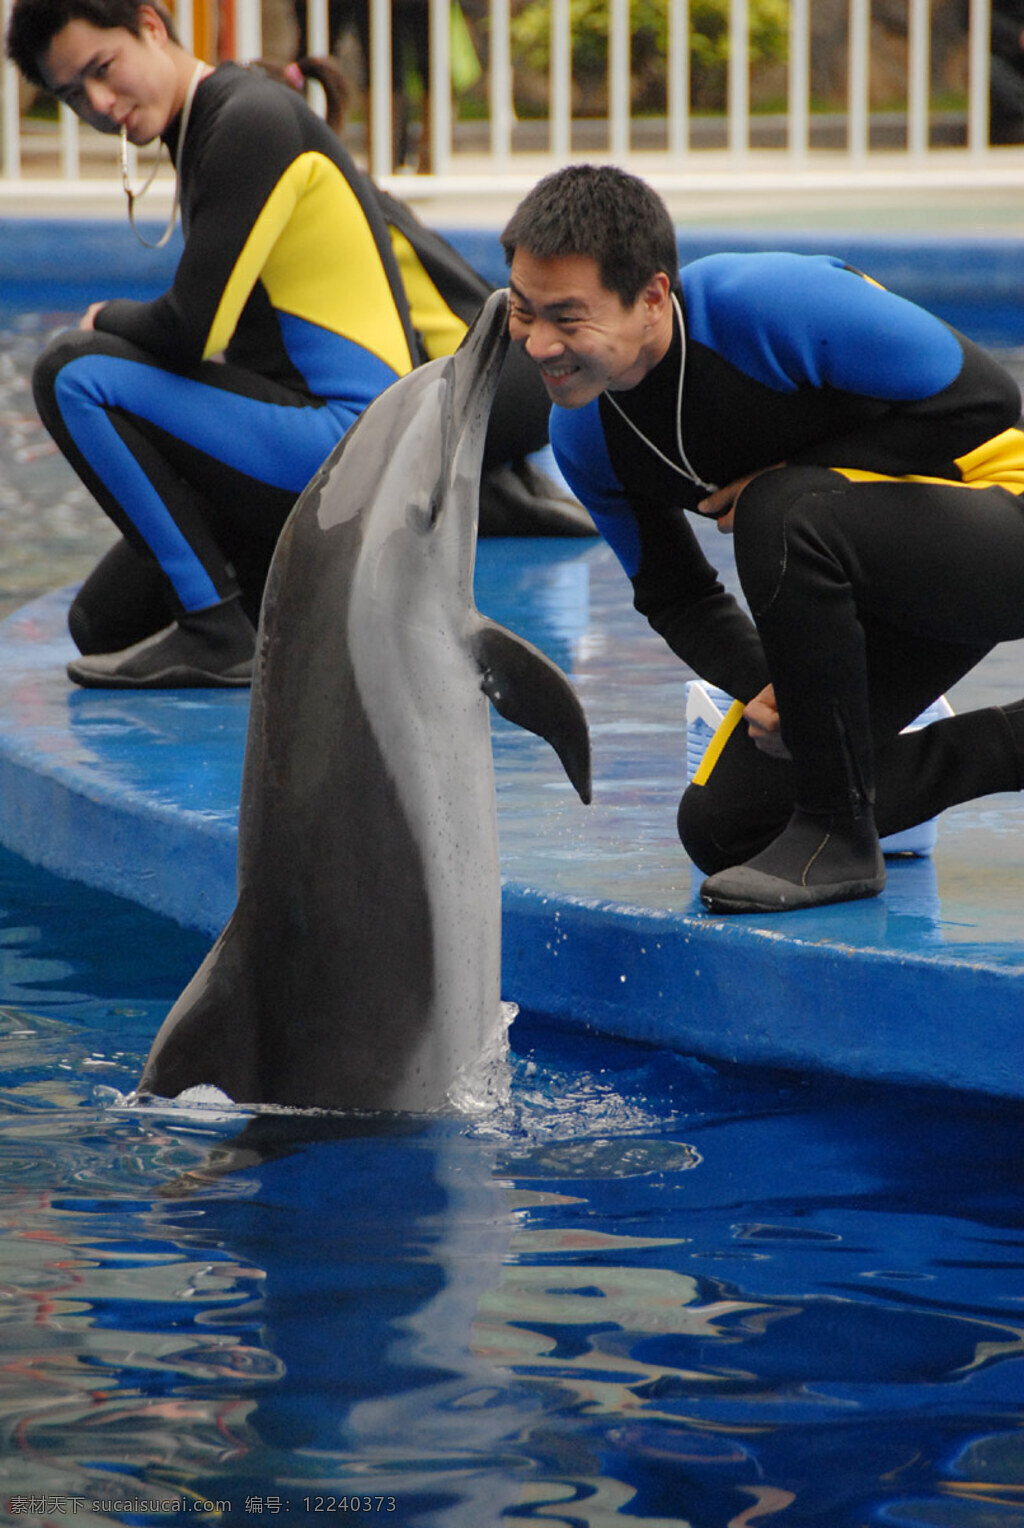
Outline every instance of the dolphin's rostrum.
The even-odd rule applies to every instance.
[[[138,1090],[170,1097],[201,1083],[216,1086],[237,1102],[364,1110],[427,1111],[443,1106],[455,1077],[492,1046],[503,1025],[500,988],[500,886],[487,696],[504,717],[549,739],[583,801],[590,800],[590,748],[583,708],[562,672],[531,645],[479,614],[473,600],[478,482],[489,410],[507,343],[506,293],[495,293],[454,356],[423,366],[391,387],[363,413],[298,501],[280,540],[265,594],[245,756],[239,820],[238,903],[220,938],[165,1020],[148,1057]]]

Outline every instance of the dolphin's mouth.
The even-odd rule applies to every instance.
[[[503,289],[490,294],[451,360],[454,376],[452,417],[463,421],[463,436],[476,436],[478,431],[473,428],[482,416],[488,416],[493,403],[509,342],[507,290]],[[481,452],[483,447],[483,431],[480,435]]]
[[[509,342],[507,311],[509,294],[502,288],[490,295],[464,337],[459,347],[446,363],[446,378],[450,390],[442,421],[443,439],[442,457],[451,463],[451,483],[439,485],[429,507],[429,527],[435,529],[444,516],[448,492],[456,479],[480,481],[489,420]]]

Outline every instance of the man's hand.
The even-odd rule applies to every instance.
[[[742,490],[754,479],[766,471],[771,471],[786,464],[778,463],[772,467],[758,470],[717,489],[697,505],[697,511],[703,515],[716,520],[718,531],[724,534],[731,534],[733,530],[735,507]]]
[[[791,756],[782,739],[779,717],[773,686],[769,684],[744,707],[744,716],[748,724],[748,731],[756,746],[771,757],[788,760]]]
[[[105,306],[105,302],[97,302],[90,305],[80,320],[78,326],[82,330],[93,330],[95,326],[94,320],[99,311]]]

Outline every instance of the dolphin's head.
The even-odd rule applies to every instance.
[[[466,471],[475,478],[479,477],[488,422],[508,344],[508,292],[501,290],[491,294],[467,332],[459,348],[446,362],[447,395],[444,414],[444,426],[447,437],[446,452],[453,464],[453,473]]]
[[[444,517],[472,505],[472,530],[475,539],[479,480],[490,413],[508,345],[507,291],[492,293],[465,336],[458,350],[440,364],[435,427],[439,427],[435,443],[437,471],[430,497],[416,506],[422,516],[419,527],[426,533],[437,532]],[[429,408],[420,423],[430,428]]]

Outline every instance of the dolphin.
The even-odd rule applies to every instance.
[[[487,419],[507,343],[507,293],[491,296],[456,354],[420,367],[383,393],[351,428],[295,505],[275,552],[261,614],[239,810],[238,903],[224,931],[158,1031],[136,1091],[170,1098],[198,1085],[213,1085],[238,1103],[366,1111],[429,1112],[445,1106],[455,1080],[505,1037],[500,984],[501,899],[488,699],[502,715],[550,740],[583,802],[590,801],[590,741],[582,706],[562,671],[530,644],[480,614],[472,599],[479,481]]]

